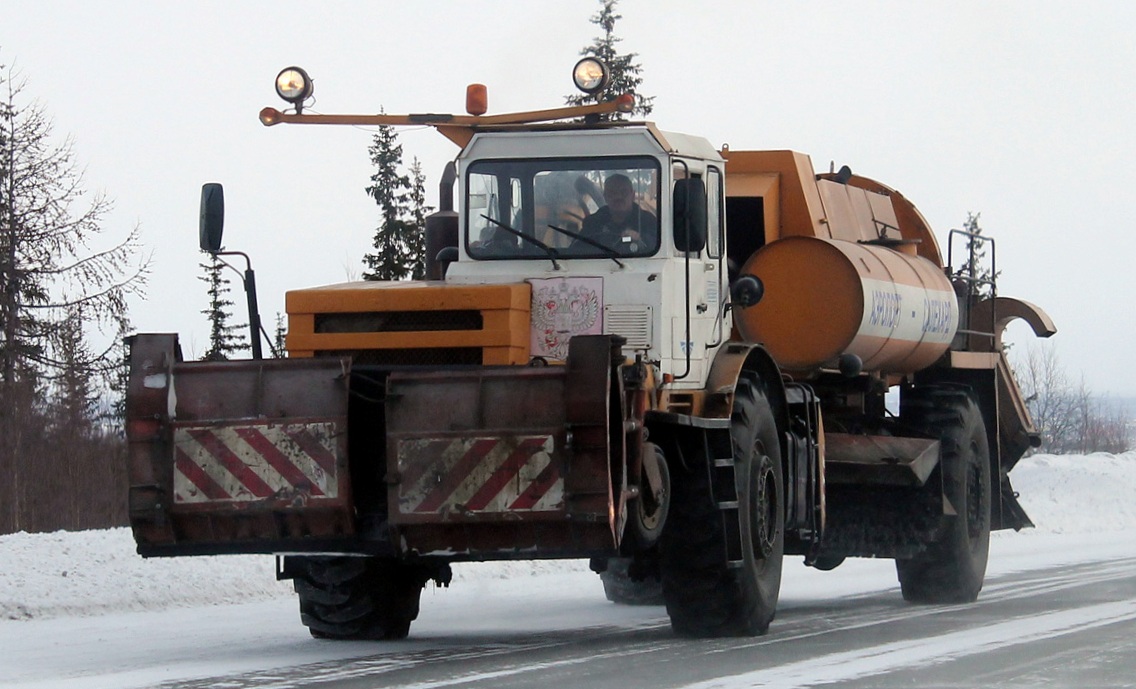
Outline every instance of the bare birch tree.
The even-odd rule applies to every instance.
[[[1127,415],[1124,410],[1095,396],[1083,379],[1076,383],[1071,380],[1052,347],[1029,347],[1026,355],[1015,362],[1014,369],[1035,424],[1042,436],[1042,444],[1038,451],[1056,454],[1102,452],[1120,453],[1130,449]]]

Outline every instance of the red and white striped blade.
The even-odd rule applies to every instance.
[[[552,435],[528,436],[400,439],[397,444],[397,456],[400,479],[398,494],[398,509],[401,514],[460,514],[555,511],[564,509],[564,482],[553,456],[554,442]]]
[[[174,432],[174,502],[182,504],[227,501],[243,502],[276,499],[336,498],[338,494],[336,425],[331,422],[284,424],[258,424],[218,427],[177,427]]]

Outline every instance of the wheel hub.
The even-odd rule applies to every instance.
[[[755,494],[753,504],[753,545],[755,553],[759,559],[767,558],[773,553],[776,537],[776,509],[776,485],[774,473],[770,458],[766,455],[758,453],[757,474],[755,481]]]

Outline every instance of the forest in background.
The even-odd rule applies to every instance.
[[[143,296],[150,258],[140,241],[137,225],[116,237],[104,230],[104,220],[113,203],[102,193],[90,193],[84,188],[81,162],[76,162],[70,137],[56,137],[46,108],[27,92],[27,79],[0,61],[0,401],[0,532],[93,528],[125,523],[125,445],[122,425],[125,378],[123,337],[129,332],[128,300]]]

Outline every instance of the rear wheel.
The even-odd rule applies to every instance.
[[[812,565],[816,569],[822,571],[832,571],[845,562],[845,556],[839,555],[823,555],[816,558]]]
[[[673,630],[682,636],[707,637],[765,634],[775,614],[779,593],[784,544],[783,485],[779,439],[770,404],[756,378],[745,373],[736,386],[730,433],[735,472],[742,548],[741,561],[732,565],[724,560],[728,544],[721,511],[713,499],[707,465],[698,462],[672,482],[672,505],[661,542],[663,590]]]
[[[928,435],[941,441],[940,465],[930,479],[934,484],[936,475],[940,476],[944,496],[958,515],[947,518],[935,541],[916,557],[895,561],[904,600],[918,603],[961,603],[975,601],[983,585],[988,556],[991,520],[991,480],[989,446],[982,414],[972,396],[962,390],[943,387],[919,391],[905,410],[909,422],[921,427]]]
[[[314,637],[334,639],[401,639],[407,637],[411,622],[418,616],[421,590],[430,577],[427,569],[391,560],[368,557],[304,557],[301,568],[294,578],[294,586],[300,600],[301,619]]]

